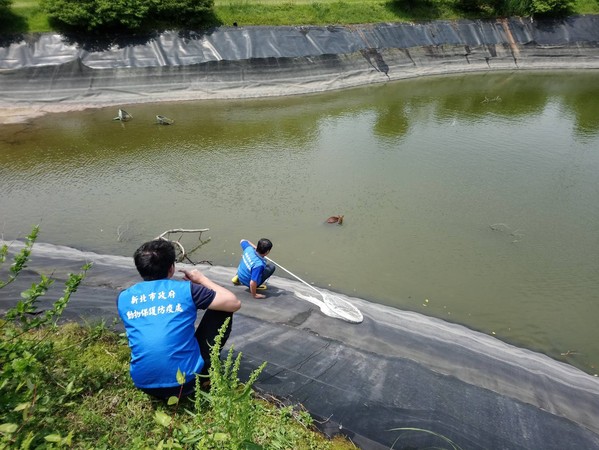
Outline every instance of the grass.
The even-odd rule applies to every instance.
[[[256,1],[252,0],[216,0],[215,7],[216,14],[223,24],[231,24],[236,21],[239,25],[344,25],[438,19],[455,19],[460,15],[454,10],[454,0],[434,0],[430,2],[425,0],[411,7],[404,6],[399,2],[391,0],[295,0],[291,1],[271,0]]]
[[[44,328],[31,331],[21,337],[34,345],[42,341],[47,347],[43,352],[43,377],[37,380],[32,406],[22,414],[22,421],[17,413],[11,419],[22,424],[16,433],[0,434],[0,448],[17,448],[31,436],[31,448],[49,441],[74,449],[117,449],[174,448],[229,448],[226,437],[231,434],[219,428],[219,418],[224,412],[213,405],[224,404],[229,405],[237,400],[231,400],[244,385],[230,379],[222,382],[225,387],[208,400],[201,399],[196,405],[191,399],[172,405],[151,398],[134,387],[128,373],[130,352],[125,338],[101,324],[92,327],[71,323],[49,329]],[[246,417],[251,417],[254,425],[253,441],[261,448],[285,448],[323,450],[347,450],[356,448],[352,443],[340,437],[330,440],[315,430],[310,415],[299,407],[283,406],[254,394],[248,397]],[[232,386],[236,392],[226,390],[227,386]]]
[[[47,17],[40,7],[38,0],[18,0],[13,2],[8,17],[0,17],[0,29],[6,32],[48,32],[52,30]]]
[[[577,0],[576,7],[576,12],[579,14],[597,14],[599,9],[599,1],[595,0]]]
[[[272,26],[313,25],[343,25],[442,19],[454,19],[463,17],[463,13],[456,9],[456,0],[413,0],[407,1],[379,0],[215,0],[215,12],[218,23],[231,26],[235,22],[241,26],[268,25]],[[52,30],[47,18],[40,9],[38,0],[15,0],[8,18],[0,19],[0,28],[6,32],[47,32]],[[575,14],[599,14],[599,2],[595,0],[576,0]]]

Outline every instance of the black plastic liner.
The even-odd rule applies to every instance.
[[[0,48],[0,107],[42,105],[49,110],[155,101],[219,98],[237,98],[302,94],[425,75],[435,75],[476,71],[534,69],[599,69],[599,16],[576,16],[560,20],[509,19],[490,21],[437,21],[422,23],[400,23],[345,27],[225,27],[203,33],[189,32],[170,32],[148,37],[123,38],[105,42],[78,41],[56,34],[28,36]]]
[[[397,428],[418,428],[446,436],[462,449],[523,450],[599,449],[599,379],[541,354],[506,344],[493,337],[444,321],[347,297],[365,315],[362,324],[352,324],[323,315],[317,307],[295,296],[303,287],[302,283],[272,276],[267,299],[255,301],[244,286],[233,287],[229,282],[236,268],[200,266],[209,278],[232,289],[242,302],[242,309],[235,315],[229,344],[242,353],[242,380],[264,361],[269,362],[255,385],[261,390],[297,405],[302,404],[323,423],[318,424],[329,435],[344,433],[363,449],[451,448],[446,442],[427,432],[400,432]],[[118,290],[140,280],[131,258],[82,252],[71,248],[39,243],[35,245],[29,267],[15,283],[0,291],[0,312],[18,300],[20,291],[30,287],[40,273],[50,274],[62,281],[69,272],[76,273],[84,262],[93,262],[93,268],[65,311],[67,319],[93,321],[103,318],[110,324],[117,315],[115,300]],[[57,281],[45,304],[61,295],[63,286]],[[6,266],[2,268],[0,279],[5,279]]]

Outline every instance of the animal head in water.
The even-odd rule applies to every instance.
[[[340,225],[343,223],[344,215],[338,215],[336,216],[332,216],[328,218],[326,222],[329,223],[336,223]]]

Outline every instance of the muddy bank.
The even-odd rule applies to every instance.
[[[558,20],[534,21],[518,18],[488,21],[436,21],[424,23],[402,23],[344,27],[224,27],[204,33],[184,33],[170,32],[133,42],[77,42],[57,34],[26,36],[0,48],[0,123],[21,122],[46,113],[149,102],[262,97],[307,94],[416,77],[476,72],[530,70],[574,70],[599,69],[599,16],[575,16]]]

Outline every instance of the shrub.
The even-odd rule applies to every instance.
[[[211,17],[214,0],[40,0],[40,4],[51,20],[59,28],[64,28],[70,31],[124,32],[150,29],[159,24],[169,27],[178,28],[199,24]]]
[[[140,28],[147,19],[150,8],[147,0],[40,0],[40,4],[51,20],[60,26],[83,31],[104,30],[135,30]]]
[[[554,15],[566,14],[571,11],[575,4],[575,0],[480,0],[458,0],[458,4],[462,10],[478,12],[485,11],[490,15],[513,16]]]
[[[531,0],[531,14],[548,15],[561,15],[568,14],[573,8],[576,0]]]
[[[204,23],[212,14],[214,4],[214,0],[155,0],[154,7],[154,11],[152,17],[158,18],[162,22],[168,25],[179,25],[179,27],[192,27]]]

